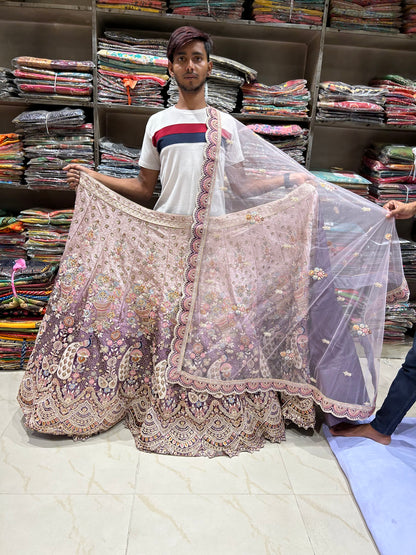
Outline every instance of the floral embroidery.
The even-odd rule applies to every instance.
[[[371,334],[371,330],[370,330],[369,326],[363,323],[359,323],[361,324],[354,324],[352,327],[353,331],[359,336],[366,336]]]
[[[316,267],[312,270],[310,270],[309,275],[311,276],[313,280],[317,280],[318,281],[323,279],[327,277],[327,275],[323,269],[321,268]]]
[[[258,215],[257,212],[252,212],[254,213],[248,213],[246,216],[247,221],[252,224],[260,223],[260,222],[264,221],[264,217]]]

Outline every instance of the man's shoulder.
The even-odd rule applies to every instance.
[[[151,115],[148,120],[148,125],[155,126],[157,126],[166,122],[166,120],[173,118],[174,111],[173,106],[159,111]]]

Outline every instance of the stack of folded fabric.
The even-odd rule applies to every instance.
[[[363,197],[368,198],[369,194],[369,187],[372,182],[353,171],[348,171],[337,168],[333,168],[328,170],[314,170],[310,172],[320,179],[333,183]]]
[[[97,8],[109,9],[122,10],[136,10],[143,11],[151,13],[161,13],[166,11],[166,7],[167,3],[162,0],[97,0]]]
[[[26,240],[23,223],[18,220],[16,216],[8,215],[2,211],[0,217],[0,259],[16,258],[17,259],[26,257],[26,251],[24,248],[24,244]]]
[[[12,96],[17,96],[18,92],[16,85],[14,81],[14,77],[13,72],[9,69],[4,67],[0,67],[0,98],[6,98]]]
[[[386,91],[377,87],[373,87],[362,85],[352,85],[336,81],[320,82],[317,118],[318,121],[348,121],[366,123],[383,123],[384,119],[384,107]]]
[[[17,128],[17,133],[22,134],[25,156],[29,159],[28,166],[25,172],[25,181],[30,188],[37,189],[57,189],[68,188],[64,166],[71,162],[78,163],[93,167],[93,127],[91,123],[84,123],[86,118],[84,111],[78,108],[66,108],[56,111],[30,111],[21,113],[13,121]]]
[[[362,172],[372,183],[369,188],[370,194],[370,199],[380,205],[383,205],[390,200],[400,200],[404,202],[408,202],[416,200],[416,176],[415,171],[416,147],[392,144],[374,144],[365,150],[362,162]]]
[[[128,147],[122,144],[112,142],[109,138],[104,137],[99,140],[100,156],[100,164],[98,167],[98,172],[108,175],[121,178],[126,177],[137,177],[139,170],[140,149],[136,149]]]
[[[185,16],[201,16],[228,19],[241,19],[243,11],[244,0],[170,0],[169,5],[171,11],[175,14]]]
[[[416,81],[397,75],[388,74],[371,80],[369,85],[383,88],[386,92],[385,112],[386,114],[386,123],[390,125],[416,125]]]
[[[15,133],[8,133],[6,134],[0,134],[0,187],[18,187],[22,186],[21,182],[24,169],[24,157],[23,144],[19,135]]]
[[[416,242],[400,238],[400,246],[405,277],[411,280],[416,280]]]
[[[416,33],[416,0],[403,0],[403,22],[402,31],[407,34],[412,34]]]
[[[310,93],[306,86],[307,82],[303,79],[298,79],[285,82],[281,84],[270,86],[256,82],[242,85],[243,96],[241,113],[250,114],[263,114],[283,117],[293,119],[306,119],[308,114],[308,104],[310,100]]]
[[[27,239],[24,246],[28,258],[38,260],[49,263],[59,263],[65,247],[71,222],[73,215],[73,209],[64,209],[58,210],[34,208],[24,210],[19,213],[18,220],[23,224]]]
[[[123,36],[119,35],[118,39],[100,39],[100,48],[98,52],[98,101],[106,103],[114,103],[153,107],[159,108],[164,106],[163,90],[168,80],[167,71],[168,60],[164,54],[160,56],[160,43],[154,40],[138,40],[134,42],[128,40],[124,41]],[[159,52],[155,55],[148,54],[149,50]]]
[[[253,20],[264,23],[287,23],[311,25],[321,25],[322,23],[324,8],[324,0],[254,0],[252,7]]]
[[[307,147],[309,131],[295,124],[289,125],[274,125],[260,123],[250,124],[246,126],[270,142],[300,163],[305,165],[305,152]]]
[[[124,31],[116,30],[106,30],[104,33],[104,37],[98,38],[98,49],[106,50],[115,50],[119,51],[143,54],[159,57],[166,57],[166,52],[168,41],[167,39],[159,38],[139,38]]]
[[[32,99],[56,99],[57,101],[77,99],[87,101],[91,100],[93,88],[92,80],[93,62],[89,61],[55,60],[25,56],[21,56],[13,59],[14,74],[19,96]]]
[[[400,33],[402,15],[401,0],[331,0],[330,7],[329,18],[331,27],[344,30],[362,30],[393,33]]]
[[[404,341],[406,337],[406,333],[411,330],[416,322],[416,309],[415,311],[416,304],[413,302],[408,302],[404,303],[400,303],[393,305],[387,305],[385,314],[384,341],[397,342]]]
[[[58,268],[58,264],[51,264],[33,260],[25,260],[25,268],[14,270],[16,259],[6,259],[0,261],[0,369],[5,370],[18,370],[23,369],[28,359],[33,347],[39,327],[46,309],[46,305],[50,296]]]
[[[245,83],[249,83],[255,80],[257,76],[256,71],[234,60],[211,54],[210,58],[213,63],[213,68],[207,83],[207,100],[208,104],[226,112],[232,112],[237,110],[237,104],[240,87]],[[177,103],[179,96],[178,86],[174,78],[169,81],[168,96],[168,105],[173,105]]]

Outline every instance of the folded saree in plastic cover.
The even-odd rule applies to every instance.
[[[242,155],[240,164],[222,167],[228,142],[222,140],[218,111],[208,108],[204,162],[192,217],[154,212],[125,199],[87,176],[81,178],[70,234],[52,296],[18,394],[28,427],[43,432],[84,437],[108,428],[125,416],[139,448],[179,454],[218,454],[234,443],[231,453],[256,448],[263,443],[255,433],[270,438],[277,419],[276,397],[319,405],[326,413],[354,420],[370,415],[375,407],[386,300],[405,298],[407,293],[394,223],[381,208],[335,185],[319,180],[283,153],[236,121],[236,134],[226,140],[239,142]],[[223,216],[209,217],[213,189],[218,187],[224,195],[225,212]],[[194,447],[205,433],[205,448]],[[287,187],[281,186],[285,174]],[[342,294],[353,289],[354,295]]]

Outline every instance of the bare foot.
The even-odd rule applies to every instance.
[[[385,445],[389,445],[391,441],[391,436],[383,434],[374,429],[369,423],[356,425],[347,423],[340,423],[331,428],[330,427],[330,432],[333,436],[356,437],[362,437],[371,439],[381,444]]]

